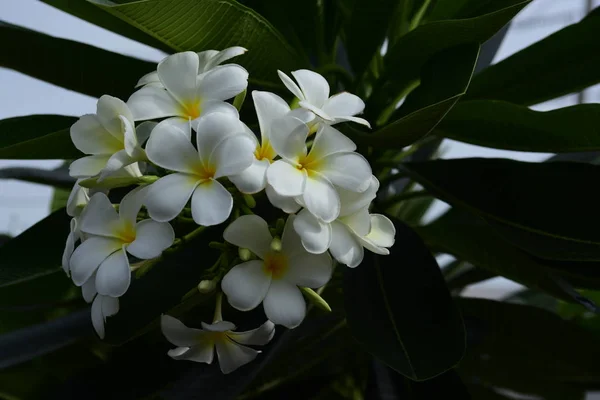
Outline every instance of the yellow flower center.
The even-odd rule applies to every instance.
[[[268,252],[264,258],[264,263],[263,270],[267,275],[271,275],[272,279],[280,279],[284,275],[287,270],[288,266],[288,261],[286,256],[280,252]]]
[[[265,139],[259,147],[258,145],[254,153],[256,158],[258,161],[265,159],[269,161],[271,163],[276,156],[276,152],[272,147],[269,141]]]
[[[132,223],[127,222],[123,222],[116,230],[115,232],[115,236],[119,237],[125,243],[129,243],[133,242],[136,238],[136,233],[135,228]]]
[[[181,115],[185,117],[191,118],[193,120],[199,117],[201,113],[200,100],[196,99],[191,101],[186,102],[183,104],[181,104]]]

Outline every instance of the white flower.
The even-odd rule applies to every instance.
[[[343,190],[339,190],[341,201],[341,210],[340,215],[335,221],[328,223],[319,220],[305,209],[298,214],[294,221],[294,227],[301,239],[304,247],[309,253],[319,254],[329,250],[334,258],[339,262],[353,268],[357,266],[362,262],[364,255],[364,247],[375,253],[385,255],[389,254],[387,247],[391,247],[394,243],[395,229],[393,223],[385,216],[378,214],[369,214],[368,209],[370,202],[374,199],[380,183],[372,176],[368,190],[363,193],[356,193]]]
[[[196,149],[189,140],[189,125],[187,134],[175,126],[163,121],[154,129],[147,145],[147,153],[150,160],[157,165],[176,172],[161,178],[150,186],[144,203],[153,219],[162,222],[171,220],[177,216],[191,198],[192,217],[199,225],[208,226],[223,223],[229,216],[233,206],[233,199],[229,191],[216,179],[240,173],[251,165],[253,158],[254,144],[244,133],[245,126],[236,118],[227,114],[213,113],[198,119],[196,129]]]
[[[330,97],[330,88],[326,79],[318,73],[309,70],[301,69],[291,73],[299,84],[297,84],[286,74],[278,70],[279,77],[290,92],[300,100],[299,105],[303,108],[312,112],[318,116],[324,122],[330,125],[346,121],[352,121],[370,127],[370,124],[364,119],[354,116],[363,112],[365,105],[363,101],[357,96],[346,92],[339,93]]]
[[[63,269],[68,276],[70,276],[70,259],[75,247],[75,243],[79,240],[83,241],[84,238],[80,231],[79,227],[85,213],[85,207],[88,203],[90,198],[90,190],[79,185],[82,179],[78,179],[74,185],[67,201],[66,209],[67,215],[71,216],[72,218],[70,222],[70,232],[67,238],[62,258],[62,265]]]
[[[135,120],[144,120],[171,117],[166,120],[178,126],[185,131],[184,126],[202,116],[214,112],[222,112],[237,117],[238,113],[234,106],[223,101],[233,97],[245,90],[247,86],[248,72],[239,65],[231,64],[216,67],[204,73],[198,75],[200,61],[197,53],[187,51],[168,56],[158,64],[157,73],[164,88],[151,85],[145,86],[133,94],[127,101]]]
[[[272,237],[265,221],[260,217],[253,215],[245,215],[232,222],[223,233],[226,241],[242,248],[246,248],[258,256],[259,260],[251,260],[235,266],[226,274],[221,283],[222,289],[231,305],[238,310],[247,311],[255,308],[262,302],[267,319],[290,328],[298,326],[304,318],[306,310],[306,304],[298,286],[317,288],[322,286],[328,282],[332,273],[332,261],[327,253],[317,255],[306,252],[292,226],[294,216],[288,216],[281,242],[281,251],[276,251],[271,248]]]
[[[309,153],[306,142],[309,132],[308,125],[294,117],[285,117],[274,121],[270,137],[273,148],[283,158],[274,162],[267,170],[267,181],[280,196],[297,196],[296,200],[318,218],[326,222],[331,222],[338,217],[340,210],[340,199],[334,185],[352,191],[361,192],[367,190],[371,173],[371,167],[362,155],[354,152],[356,145],[339,131],[327,125],[321,125]]]
[[[248,136],[253,142],[255,146],[253,162],[251,166],[243,171],[239,174],[228,177],[241,192],[250,194],[257,193],[266,187],[266,171],[277,155],[271,144],[270,137],[270,133],[273,120],[283,117],[290,112],[290,107],[281,97],[269,92],[253,91],[252,95],[258,120],[261,137],[260,143],[252,132],[248,132]]]
[[[199,61],[198,68],[198,75],[209,71],[224,62],[234,57],[244,54],[247,50],[243,47],[235,46],[220,51],[212,50],[208,50],[197,53]],[[136,87],[148,85],[164,88],[163,84],[161,82],[157,71],[154,71],[147,74],[140,79],[137,84]]]
[[[260,352],[244,345],[266,345],[272,338],[275,331],[275,326],[271,321],[267,321],[257,329],[243,332],[235,332],[236,327],[233,323],[225,321],[218,321],[211,324],[202,323],[203,329],[196,329],[187,327],[179,320],[164,314],[161,318],[161,328],[164,335],[171,343],[178,347],[169,351],[167,355],[177,360],[187,360],[204,363],[211,364],[213,360],[215,348],[218,356],[220,369],[223,373],[227,374],[248,363],[255,359]]]
[[[86,214],[79,228],[87,237],[75,250],[70,259],[70,266],[73,282],[78,286],[83,286],[96,271],[95,288],[99,294],[114,297],[118,297],[124,294],[129,287],[131,278],[130,269],[127,253],[141,259],[151,259],[160,256],[163,250],[171,246],[174,240],[174,233],[170,224],[153,221],[148,219],[136,223],[136,218],[141,206],[141,202],[146,188],[139,187],[127,194],[121,201],[118,215],[107,196],[102,193],[94,194],[86,208]]]
[[[119,298],[97,294],[93,301],[91,309],[91,316],[93,327],[100,338],[103,339],[105,335],[105,326],[106,318],[117,314],[119,310]]]
[[[90,177],[100,174],[100,179],[133,164],[146,159],[144,150],[140,147],[150,133],[151,125],[145,124],[140,125],[136,131],[133,117],[130,110],[124,102],[112,96],[104,95],[97,101],[97,114],[85,114],[70,128],[70,136],[76,148],[82,152],[90,155],[74,161],[69,168],[71,176],[82,178]]]

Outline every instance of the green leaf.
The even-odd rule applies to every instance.
[[[594,182],[600,171],[600,166],[569,162],[531,163],[500,159],[467,158],[452,160],[439,160],[420,163],[404,163],[405,172],[437,197],[458,208],[464,208],[485,218],[506,240],[540,258],[575,261],[600,261],[600,233],[595,222],[600,220],[600,210],[596,203],[596,188],[589,182]],[[557,187],[557,183],[569,185]]]
[[[276,72],[277,69],[288,71],[303,67],[303,61],[295,49],[288,44],[283,36],[264,18],[249,8],[244,6],[233,0],[145,0],[120,4],[116,4],[108,0],[89,0],[104,10],[149,34],[168,45],[175,51],[201,51],[209,49],[220,49],[235,45],[242,46],[248,49],[248,53],[236,60],[248,70],[255,81],[279,82]]]
[[[112,15],[101,11],[95,5],[88,1],[82,0],[40,0],[49,5],[86,21],[115,33],[169,53],[173,50],[164,43],[143,31]]]
[[[28,115],[30,116],[17,117],[0,120],[0,159],[64,159],[77,158],[83,155],[74,146],[70,138],[69,128],[78,118],[59,115]]]
[[[390,250],[390,255],[384,256],[367,253],[362,264],[354,269],[344,268],[344,295],[347,320],[352,333],[365,349],[400,373],[414,380],[424,380],[438,375],[448,370],[459,362],[465,349],[464,326],[449,294],[437,263],[418,235],[401,221],[395,221],[396,233],[396,243]]]
[[[470,18],[494,12],[500,9],[520,4],[523,0],[437,0],[431,13],[428,17],[428,21],[455,19],[461,19]]]
[[[121,344],[131,339],[140,333],[143,328],[148,328],[151,323],[157,323],[159,317],[180,303],[182,299],[191,289],[195,289],[200,281],[205,278],[206,270],[219,258],[220,252],[208,246],[209,242],[222,240],[222,232],[219,228],[205,229],[201,234],[189,241],[185,241],[180,248],[164,252],[162,257],[141,277],[133,281],[126,294],[120,298],[120,312],[107,320],[105,341],[112,344]],[[197,295],[199,302],[211,299],[211,295]]]
[[[0,35],[12,39],[0,41],[0,66],[12,69],[59,86],[95,97],[99,97],[104,94],[109,94],[126,100],[134,89],[135,85],[140,77],[155,68],[155,64],[133,58],[74,41],[54,37],[5,23],[0,23]]]
[[[397,42],[388,52],[385,58],[386,75],[381,79],[382,85],[376,88],[368,105],[372,110],[378,110],[391,103],[396,96],[413,81],[418,79],[422,67],[437,53],[450,48],[464,44],[476,42],[482,43],[491,37],[509,21],[524,7],[529,4],[531,0],[524,0],[506,7],[504,2],[497,2],[499,6],[490,12],[470,18],[453,20],[438,21],[424,24],[400,38]]]
[[[357,76],[361,76],[374,56],[379,50],[384,41],[392,17],[397,6],[401,3],[397,0],[355,0],[353,9],[346,32],[345,46],[352,69]]]
[[[72,188],[76,180],[68,174],[68,170],[63,169],[53,170],[49,170],[36,168],[22,167],[10,167],[6,168],[0,168],[0,179],[14,179],[22,181],[52,186],[68,190]]]
[[[576,325],[563,320],[557,315],[536,307],[503,303],[484,299],[458,299],[466,324],[472,335],[472,340],[460,367],[461,375],[467,374],[477,381],[528,393],[535,386],[558,384],[597,382],[600,377],[600,367],[595,356],[596,350],[600,344],[598,338]],[[557,397],[553,398],[565,399],[578,397]]]
[[[394,121],[370,135],[364,134],[364,141],[370,145],[401,148],[411,144],[431,132],[466,91],[470,81],[477,59],[479,51],[479,44],[466,44],[441,52],[431,59],[423,68],[420,86],[409,95],[403,105],[392,116]]]
[[[482,100],[461,102],[457,104],[435,130],[435,134],[459,141],[481,146],[509,150],[532,152],[569,152],[600,150],[600,137],[598,133],[600,125],[600,104],[584,104],[543,112],[531,110],[526,107],[501,101]]]
[[[0,288],[50,274],[60,269],[63,250],[70,228],[70,218],[63,208],[53,213],[18,236],[4,243],[0,248],[0,259],[2,263],[0,267]]]
[[[571,25],[522,50],[508,58],[486,69],[475,77],[466,97],[470,99],[497,99],[524,105],[532,105],[578,91],[600,82],[600,42],[588,39],[600,36],[600,9],[596,9],[579,23]]]
[[[459,259],[495,274],[500,275],[529,287],[542,291],[569,302],[580,301],[571,292],[567,292],[551,275],[551,271],[541,263],[536,261],[521,250],[504,241],[501,236],[482,219],[460,209],[453,208],[434,222],[424,227],[415,228],[429,246],[439,251],[450,254]],[[452,232],[451,236],[447,232]]]

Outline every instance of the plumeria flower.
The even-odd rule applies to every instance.
[[[200,61],[197,53],[187,51],[171,55],[167,57],[158,64],[157,75],[164,88],[153,85],[147,85],[136,92],[129,98],[128,103],[135,120],[145,120],[171,117],[166,120],[178,126],[184,131],[186,125],[200,117],[215,112],[227,113],[237,118],[238,113],[234,106],[223,101],[234,97],[247,88],[248,71],[236,64],[231,64],[215,67],[207,72],[198,75]]]
[[[102,193],[94,194],[86,208],[86,214],[79,228],[87,237],[75,250],[70,259],[70,266],[73,282],[78,286],[82,286],[96,271],[95,288],[99,294],[114,297],[119,297],[127,291],[131,281],[130,267],[127,253],[141,259],[152,259],[161,255],[162,251],[171,246],[174,240],[174,232],[170,224],[153,221],[148,219],[140,222],[136,222],[146,188],[138,187],[126,195],[121,201],[118,214],[107,196]]]
[[[176,172],[161,178],[150,186],[145,200],[145,204],[152,219],[163,222],[173,219],[180,213],[191,197],[191,210],[194,221],[200,225],[209,226],[223,223],[229,216],[233,206],[233,199],[229,191],[216,179],[238,174],[252,164],[255,145],[244,132],[246,128],[237,118],[221,113],[213,113],[198,119],[196,127],[196,149],[188,138],[191,136],[189,125],[184,127],[185,131],[163,120],[153,131],[146,148],[149,159],[156,165]]]
[[[71,176],[81,178],[91,177],[100,174],[101,179],[128,166],[138,168],[133,164],[146,159],[144,151],[141,146],[150,133],[152,125],[145,124],[136,130],[132,113],[124,102],[112,96],[104,95],[98,101],[96,114],[85,114],[70,128],[70,136],[76,148],[82,152],[90,155],[74,161],[69,168]]]
[[[331,223],[320,221],[305,209],[298,214],[294,221],[294,228],[299,235],[305,249],[310,253],[319,254],[329,250],[333,257],[339,262],[353,268],[357,266],[362,262],[364,255],[364,247],[377,254],[388,255],[390,250],[386,249],[394,244],[395,229],[393,223],[385,216],[378,214],[369,214],[368,209],[371,202],[375,197],[379,186],[378,180],[372,175],[368,190],[363,193],[357,193],[344,190],[339,190],[341,201],[341,209],[339,217]]]
[[[94,298],[91,309],[91,317],[93,326],[96,332],[101,339],[104,339],[105,335],[105,326],[106,318],[117,314],[119,310],[119,298],[98,294]]]
[[[248,132],[248,136],[253,142],[255,146],[253,163],[250,167],[240,173],[229,178],[241,192],[251,194],[256,193],[264,189],[266,185],[266,171],[277,155],[271,144],[269,137],[273,121],[286,115],[290,112],[290,107],[283,99],[273,93],[260,91],[253,91],[252,95],[258,120],[261,138],[260,142],[252,132]]]
[[[62,265],[63,269],[68,276],[70,276],[70,258],[75,248],[75,243],[79,240],[83,240],[83,236],[80,231],[79,227],[83,218],[85,207],[89,201],[89,189],[80,186],[79,183],[82,179],[78,179],[74,185],[72,190],[68,198],[66,208],[67,215],[71,216],[72,218],[70,222],[70,232],[67,238],[62,258]]]
[[[332,125],[340,122],[351,121],[370,127],[369,122],[362,118],[355,117],[355,115],[362,113],[365,107],[364,102],[356,95],[344,92],[329,97],[330,89],[328,82],[324,77],[317,73],[309,70],[302,69],[291,72],[298,83],[297,84],[286,74],[278,70],[279,77],[288,89],[299,101],[299,106],[314,113],[326,124]]]
[[[341,206],[339,196],[334,185],[350,191],[363,192],[368,188],[371,171],[370,165],[362,155],[354,152],[356,145],[339,131],[327,125],[321,125],[309,152],[306,143],[309,132],[308,125],[294,117],[285,117],[274,121],[270,139],[274,149],[283,158],[274,162],[267,170],[267,181],[280,196],[288,197],[295,196],[297,201],[319,219],[329,223],[339,216]]]
[[[288,217],[282,237],[280,251],[271,247],[273,239],[269,231],[267,223],[261,218],[255,215],[245,215],[237,219],[226,228],[223,236],[226,241],[242,248],[247,248],[259,258],[234,266],[223,278],[221,286],[231,305],[238,310],[247,311],[255,308],[262,302],[267,319],[290,328],[298,326],[305,317],[306,303],[298,286],[317,288],[322,286],[328,282],[332,273],[332,262],[330,256],[326,253],[316,255],[307,252],[301,244],[299,236],[292,227],[294,215]]]
[[[236,46],[219,51],[213,50],[208,50],[197,53],[199,61],[198,68],[198,75],[207,72],[226,61],[234,57],[244,54],[248,50],[242,47]],[[147,74],[140,79],[137,84],[136,87],[148,85],[164,88],[156,70]]]
[[[275,325],[268,320],[258,328],[243,332],[235,332],[236,327],[233,323],[219,319],[215,320],[212,324],[201,323],[203,329],[189,328],[177,319],[164,314],[161,318],[161,328],[164,335],[171,343],[178,347],[169,351],[167,355],[176,360],[187,360],[209,364],[213,362],[215,347],[221,371],[225,374],[230,373],[255,359],[260,352],[245,345],[265,345],[273,338],[275,331]]]

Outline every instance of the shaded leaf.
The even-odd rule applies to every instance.
[[[531,110],[526,107],[501,101],[460,101],[434,130],[436,135],[480,146],[509,150],[533,152],[575,152],[600,150],[600,104],[584,104],[543,112]]]
[[[0,169],[0,179],[14,179],[34,183],[48,185],[67,190],[71,190],[76,180],[69,175],[68,171],[62,170],[48,170],[35,168],[21,167],[12,167],[10,168],[4,168]]]
[[[29,280],[52,273],[60,269],[63,250],[69,230],[70,217],[66,214],[65,210],[61,209],[53,213],[24,232],[0,246],[0,259],[2,263],[0,267],[0,288]]]
[[[456,365],[464,352],[464,329],[461,318],[452,301],[436,261],[415,232],[401,222],[395,220],[396,234],[396,243],[390,250],[390,256],[381,256],[367,253],[362,264],[358,268],[344,270],[344,297],[348,324],[352,333],[365,349],[405,376],[415,380],[424,380],[440,374]]]
[[[221,49],[235,45],[247,48],[249,52],[235,61],[247,68],[255,81],[279,82],[275,69],[287,71],[297,69],[303,65],[302,60],[294,48],[289,45],[281,34],[265,19],[251,9],[231,0],[147,0],[121,4],[116,4],[107,0],[90,0],[104,10],[153,36],[168,45],[175,51],[201,51],[211,49]],[[144,72],[149,72],[151,68]]]
[[[600,36],[600,9],[596,9],[580,22],[567,27],[520,51],[483,71],[474,78],[466,98],[471,99],[490,99],[503,100],[525,105],[535,104],[581,90],[594,84],[600,82],[600,71],[597,66],[600,62],[600,42],[589,39]]]
[[[107,94],[126,100],[133,91],[138,79],[144,74],[155,68],[155,64],[133,58],[74,41],[54,37],[5,23],[0,23],[0,35],[12,39],[0,41],[0,66],[12,69],[62,87],[95,97]]]
[[[574,298],[573,294],[566,291],[551,275],[550,270],[521,250],[505,242],[499,234],[486,224],[483,219],[462,210],[454,208],[431,224],[416,229],[428,245],[440,251],[451,254],[457,258],[489,271],[494,274],[500,275],[529,287],[546,292],[554,296],[570,302],[579,301],[579,297]]]
[[[581,163],[558,162],[548,163],[531,163],[500,159],[467,158],[452,160],[441,160],[419,163],[408,163],[403,167],[406,172],[434,195],[456,207],[469,210],[487,219],[501,235],[515,245],[541,258],[576,261],[589,261],[600,260],[600,233],[595,223],[600,217],[600,210],[596,205],[596,189],[588,182],[593,182],[600,172],[600,166]],[[569,182],[569,191],[556,186],[556,182]]]
[[[431,21],[436,20],[461,19],[470,18],[494,12],[500,9],[513,6],[522,3],[522,0],[437,0],[433,9],[427,19]]]
[[[0,120],[0,159],[62,159],[77,158],[83,155],[73,146],[69,133],[69,128],[78,118],[59,115],[31,115],[20,117],[16,117]]]
[[[551,388],[556,392],[555,399],[577,398],[566,395],[583,392],[572,384],[597,382],[600,375],[600,368],[595,359],[595,350],[600,345],[598,338],[576,325],[563,320],[558,316],[540,308],[529,306],[504,303],[481,299],[458,299],[469,334],[469,347],[460,367],[461,375],[471,377],[481,383],[531,394]],[[558,395],[561,388],[563,392],[563,397]]]
[[[463,44],[476,42],[482,43],[491,37],[509,21],[524,7],[529,4],[531,0],[524,0],[508,7],[502,2],[493,2],[499,6],[488,13],[465,19],[438,21],[424,24],[400,38],[394,46],[390,48],[385,58],[386,75],[381,80],[384,84],[376,88],[367,105],[373,110],[378,110],[390,103],[409,83],[419,78],[421,68],[438,52]],[[368,108],[366,112],[371,112]]]

